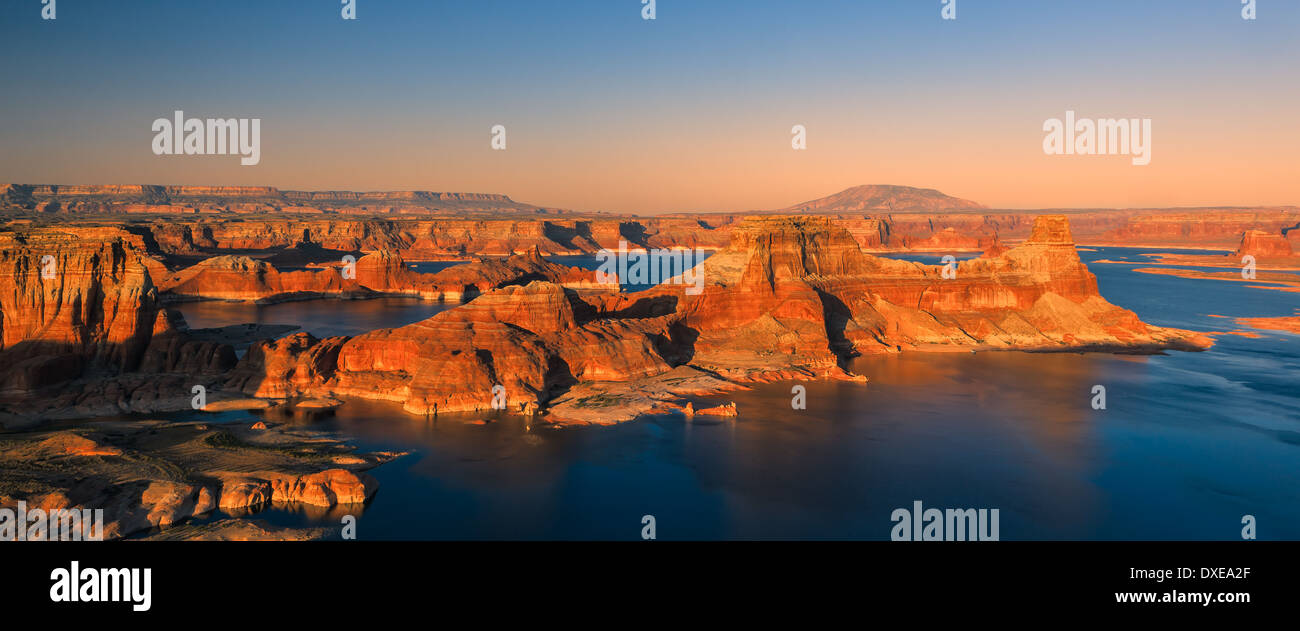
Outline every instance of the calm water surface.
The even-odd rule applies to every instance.
[[[870,384],[807,382],[807,410],[790,410],[792,382],[771,384],[700,401],[736,400],[742,416],[733,422],[686,422],[682,417],[660,417],[604,428],[549,429],[529,426],[519,417],[500,417],[480,426],[473,417],[414,418],[387,404],[352,401],[312,427],[338,432],[363,449],[405,449],[413,454],[371,471],[382,488],[360,516],[358,536],[379,539],[639,539],[642,515],[655,515],[660,539],[888,539],[891,511],[919,500],[935,508],[999,508],[1002,539],[1239,539],[1241,515],[1255,514],[1263,539],[1300,539],[1300,336],[1259,330],[1257,339],[1225,334],[1209,352],[1142,356],[1091,354],[970,353],[920,354],[858,359],[855,370],[871,377]],[[1132,267],[1149,263],[1142,249],[1104,248],[1081,257],[1132,262],[1091,265],[1104,296],[1153,324],[1211,331],[1237,330],[1232,317],[1290,315],[1300,306],[1300,294],[1249,288],[1243,283],[1132,273]],[[318,334],[403,325],[441,307],[430,303],[317,301],[265,307],[248,312],[259,321],[297,323]],[[292,512],[266,511],[261,517],[287,526],[339,522]],[[1091,409],[1092,386],[1107,386],[1107,410]],[[223,413],[231,422],[251,422],[248,412]],[[924,255],[901,257],[936,263]]]

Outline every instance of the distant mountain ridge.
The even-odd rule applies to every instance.
[[[820,213],[874,211],[931,210],[976,210],[989,209],[984,205],[976,202],[947,195],[935,189],[921,188],[897,185],[862,185],[847,189],[829,196],[805,202],[783,209],[778,212],[799,213]]]

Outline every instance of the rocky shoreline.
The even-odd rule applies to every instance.
[[[304,506],[326,515],[358,514],[377,490],[378,483],[364,471],[404,455],[390,452],[360,453],[340,441],[319,433],[278,424],[228,423],[217,425],[144,419],[88,422],[51,429],[0,433],[0,459],[7,464],[0,473],[0,507],[12,508],[23,502],[28,510],[103,509],[103,538],[118,539],[179,526],[191,519],[221,513],[232,519],[277,506]]]

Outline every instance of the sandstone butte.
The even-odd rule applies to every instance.
[[[161,277],[157,285],[165,300],[219,299],[268,303],[325,296],[366,297],[378,294],[416,296],[431,300],[462,300],[505,285],[534,280],[545,280],[576,289],[610,289],[616,286],[598,284],[590,271],[549,262],[535,246],[526,252],[503,259],[484,259],[452,267],[433,274],[418,273],[410,269],[400,255],[385,250],[368,254],[356,260],[352,278],[344,278],[342,262],[327,268],[282,272],[269,262],[236,255],[217,256]]]
[[[1268,232],[1260,230],[1248,230],[1243,235],[1235,254],[1238,259],[1246,255],[1251,255],[1259,259],[1291,259],[1300,257],[1293,248],[1292,242],[1287,235],[1280,232]],[[1295,238],[1300,239],[1300,231],[1292,230]]]
[[[304,333],[254,345],[231,374],[226,386],[260,397],[349,396],[401,402],[406,412],[425,414],[489,410],[495,384],[504,386],[510,412],[545,413],[551,422],[593,418],[581,411],[604,407],[618,420],[658,410],[675,395],[724,389],[748,382],[787,378],[856,378],[843,368],[850,357],[868,353],[986,349],[1150,351],[1204,349],[1213,342],[1198,333],[1146,325],[1131,312],[1106,302],[1098,293],[1096,279],[1079,259],[1064,215],[1039,216],[1025,243],[958,264],[956,278],[944,279],[941,267],[880,258],[864,253],[850,233],[825,217],[762,216],[747,218],[731,231],[731,244],[701,264],[706,286],[698,296],[686,293],[684,285],[671,283],[633,294],[581,294],[544,280],[488,291],[467,304],[407,326],[321,340]]]

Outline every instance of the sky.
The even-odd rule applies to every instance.
[[[656,0],[654,21],[642,19],[642,0],[356,0],[356,20],[343,20],[341,0],[56,0],[56,20],[41,20],[42,0],[0,0],[0,182],[70,184],[264,185],[297,190],[419,190],[502,193],[518,201],[577,210],[646,213],[778,209],[863,184],[896,184],[931,188],[998,208],[1138,207],[1300,204],[1300,1],[1257,0],[1255,20],[1243,20],[1241,0],[957,0],[956,20],[943,20],[941,0]],[[237,156],[154,155],[152,122],[179,110],[198,118],[259,118],[261,162],[244,167]],[[1128,156],[1046,155],[1044,122],[1072,110],[1080,118],[1151,118],[1151,164],[1135,167]],[[506,150],[492,149],[492,126],[505,126]],[[806,150],[791,148],[794,125],[806,128]]]

